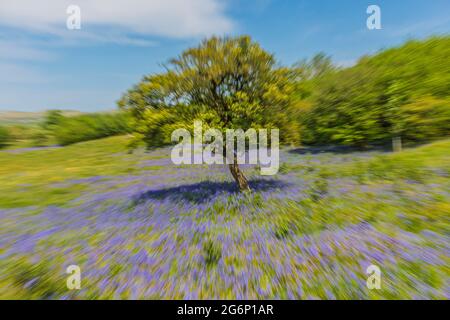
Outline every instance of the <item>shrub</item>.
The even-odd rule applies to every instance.
[[[31,139],[31,143],[33,147],[39,147],[46,146],[48,143],[49,138],[46,132],[41,130],[37,130],[36,132],[32,134]]]
[[[6,128],[0,127],[0,148],[6,146],[10,141],[10,135]]]
[[[71,117],[65,117],[61,118],[56,126],[52,130],[57,143],[61,145],[67,145],[79,142],[97,139],[122,134],[129,132],[128,116],[123,113],[111,113],[109,114],[95,113],[93,114],[87,114]]]
[[[48,110],[45,115],[43,122],[42,121],[41,126],[43,129],[50,130],[55,126],[59,125],[60,123],[64,118],[64,117],[61,110]]]

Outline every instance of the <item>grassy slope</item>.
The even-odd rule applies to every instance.
[[[58,183],[73,179],[88,178],[93,176],[130,174],[136,171],[134,164],[139,160],[139,156],[129,156],[125,148],[127,137],[114,137],[105,139],[81,143],[63,148],[47,149],[20,152],[20,150],[0,152],[0,192],[2,196],[0,200],[0,207],[45,206],[51,204],[63,204],[77,196],[85,187],[82,183],[69,187],[57,187]]]

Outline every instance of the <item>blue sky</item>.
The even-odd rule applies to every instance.
[[[2,0],[0,7],[0,110],[35,111],[50,109],[74,109],[82,111],[94,111],[114,109],[121,94],[141,79],[143,75],[161,70],[161,64],[190,46],[196,45],[201,39],[212,34],[248,34],[261,43],[264,48],[273,53],[282,64],[288,65],[321,51],[331,55],[336,64],[351,65],[362,55],[374,53],[381,49],[399,44],[411,38],[421,38],[434,34],[450,34],[450,1],[446,0],[371,0],[246,0],[6,0]],[[366,29],[367,7],[376,3],[381,9],[382,30],[370,30]],[[81,30],[67,30],[66,25],[67,14],[66,9],[69,4],[79,5],[81,12]]]

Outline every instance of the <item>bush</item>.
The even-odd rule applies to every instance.
[[[5,128],[1,127],[0,128],[0,148],[6,146],[10,141],[10,135],[8,131]]]
[[[10,141],[19,141],[30,140],[32,137],[35,131],[35,127],[32,125],[16,124],[12,124],[14,125],[9,125],[7,126],[7,130],[9,135]]]
[[[121,113],[112,113],[108,114],[104,113],[95,113],[93,114],[88,114],[71,117],[66,117],[60,118],[57,124],[52,129],[56,142],[61,145],[67,145],[79,142],[97,139],[117,135],[128,133],[130,128],[127,114]]]
[[[46,131],[41,130],[37,130],[32,134],[31,139],[31,145],[34,147],[42,147],[47,145],[49,140],[48,133],[47,135]]]
[[[41,127],[46,130],[51,130],[53,127],[58,125],[64,117],[61,110],[48,110],[45,115],[43,122],[41,123]]]

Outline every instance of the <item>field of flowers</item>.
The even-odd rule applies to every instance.
[[[258,168],[250,166],[243,168],[249,177],[253,192],[249,194],[238,193],[227,169],[221,166],[190,165],[176,166],[170,162],[170,149],[164,148],[151,151],[138,150],[131,154],[125,148],[127,137],[114,137],[60,148],[7,150],[0,152],[0,298],[65,299],[332,299],[421,299],[450,297],[450,139],[393,154],[382,150],[359,152],[343,149],[284,149],[281,153],[282,164],[278,176],[260,178]],[[73,264],[81,266],[81,290],[68,290],[66,268]],[[381,290],[368,290],[366,268],[373,263],[381,268]]]

